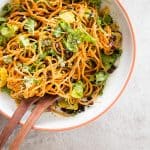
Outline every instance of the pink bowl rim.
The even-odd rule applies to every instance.
[[[129,28],[131,32],[131,34],[133,41],[133,55],[132,60],[129,71],[128,75],[124,84],[122,88],[116,97],[110,105],[102,112],[98,115],[87,121],[78,125],[77,125],[70,127],[56,129],[42,128],[34,126],[33,125],[32,129],[43,131],[52,131],[56,132],[61,131],[65,131],[74,129],[79,128],[88,124],[98,119],[99,118],[111,109],[113,105],[117,102],[127,86],[128,83],[130,79],[134,69],[136,56],[136,44],[135,35],[132,24],[130,20],[130,18],[127,12],[119,0],[115,0],[116,2],[124,13],[126,18],[129,25]],[[5,117],[9,119],[10,118],[12,118],[9,115],[4,112],[0,110],[0,113],[5,116]],[[23,125],[21,122],[19,123]]]

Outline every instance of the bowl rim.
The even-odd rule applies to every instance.
[[[124,81],[124,86],[123,84],[122,88],[116,97],[109,106],[108,105],[106,109],[105,109],[99,114],[91,119],[86,121],[85,122],[78,125],[73,126],[64,128],[54,129],[56,128],[51,129],[47,128],[44,128],[33,126],[32,129],[43,131],[54,131],[52,132],[66,131],[74,129],[85,126],[86,125],[98,119],[99,118],[111,109],[111,108],[119,99],[125,89],[126,88],[129,81],[133,72],[135,64],[136,54],[136,42],[134,30],[132,24],[130,20],[130,18],[126,10],[122,4],[121,4],[120,0],[114,0],[119,6],[123,12],[126,18],[129,25],[130,33],[131,31],[131,36],[133,40],[133,55],[129,71],[128,75],[125,82]],[[4,115],[4,116],[9,119],[12,117],[10,116],[1,110],[0,109],[0,114]],[[19,122],[19,124],[23,125],[23,123]]]

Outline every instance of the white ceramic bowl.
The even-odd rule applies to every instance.
[[[43,114],[34,126],[35,129],[47,130],[52,131],[57,131],[75,128],[86,124],[94,120],[106,112],[118,99],[124,90],[128,82],[132,72],[135,60],[135,40],[133,30],[128,16],[126,12],[118,0],[104,0],[103,6],[104,5],[105,5],[109,6],[112,13],[113,18],[119,23],[121,32],[123,33],[123,54],[120,60],[119,66],[118,66],[117,70],[113,73],[109,79],[105,88],[103,96],[98,98],[94,105],[88,109],[84,112],[77,115],[73,117],[66,118],[55,116],[48,112],[43,113]],[[11,117],[14,112],[16,108],[16,105],[14,101],[8,96],[2,93],[0,93],[0,112],[6,116]],[[23,124],[28,116],[29,116],[30,112],[29,110],[21,121]],[[2,6],[7,2],[9,1],[6,0],[1,0],[1,4],[0,6]]]

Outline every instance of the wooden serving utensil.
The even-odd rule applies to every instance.
[[[35,98],[30,98],[27,100],[22,100],[19,106],[16,110],[11,118],[5,126],[0,135],[0,150],[1,150],[4,144],[5,144],[9,137],[12,133],[14,129],[15,129],[19,122],[26,112],[29,107],[34,103],[39,100],[39,97],[33,97]]]
[[[10,150],[18,150],[20,145],[23,141],[26,136],[29,132],[34,124],[38,119],[43,112],[51,105],[60,99],[62,99],[61,98],[57,96],[53,96],[45,95],[45,96],[41,98],[37,97],[31,98],[30,101],[24,100],[21,103],[8,123],[4,128],[0,136],[0,150],[1,150],[4,145],[8,139],[8,138],[19,122],[29,107],[30,106],[34,103],[37,102],[35,109],[34,109],[25,123],[22,127],[18,134],[10,146]]]

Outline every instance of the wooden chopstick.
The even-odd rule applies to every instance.
[[[27,100],[22,100],[21,104],[19,106],[16,110],[15,112],[4,128],[1,133],[0,136],[0,149],[2,149],[2,148],[8,139],[11,134],[18,124],[19,122],[22,118],[26,112],[29,107],[30,106],[41,98],[37,97],[33,97],[35,98],[31,98]]]
[[[47,97],[44,96],[36,106],[32,113],[31,114],[28,119],[19,132],[14,140],[10,146],[10,150],[18,150],[20,145],[23,141],[26,136],[29,132],[34,124],[39,118],[44,111],[51,105],[60,99],[60,97],[53,96],[49,97],[51,96],[45,96]]]

